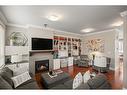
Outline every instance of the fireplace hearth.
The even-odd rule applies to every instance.
[[[38,60],[40,61],[35,61],[35,73],[47,71],[49,71],[49,60]]]

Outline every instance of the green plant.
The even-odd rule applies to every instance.
[[[10,35],[10,38],[8,39],[15,41],[13,40],[17,40],[18,39],[17,34],[18,33],[14,32]]]

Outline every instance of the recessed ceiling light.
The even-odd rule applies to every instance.
[[[57,21],[61,18],[59,17],[61,16],[55,15],[54,14],[49,16],[46,18],[52,21]]]
[[[85,32],[86,33],[94,31],[94,29],[92,28],[85,28],[87,29],[82,29],[81,32]]]
[[[123,23],[123,21],[119,21],[117,22],[110,25],[112,26],[121,26]]]

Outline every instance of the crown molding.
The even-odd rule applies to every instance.
[[[55,33],[59,33],[57,32],[62,33],[70,34],[74,35],[83,36],[83,35],[75,33],[65,31],[59,30],[53,28],[47,27],[46,28],[43,26],[36,25],[28,24],[27,26],[28,28],[31,27],[42,29],[45,29],[53,31]]]
[[[60,32],[58,33],[65,33],[69,35],[73,35],[82,36],[83,38],[83,35],[76,33],[69,32],[60,30],[55,30],[56,33]]]
[[[5,24],[8,26],[18,27],[22,28],[26,28],[27,29],[31,27],[40,29],[44,29],[52,31],[55,33],[65,33],[71,35],[75,35],[83,37],[83,35],[81,34],[69,32],[55,29],[53,28],[47,27],[36,25],[31,24],[23,25],[16,24],[10,23]]]
[[[49,27],[39,26],[39,25],[27,24],[27,26],[26,24],[27,28],[32,27],[41,29],[45,29],[49,30],[54,31],[54,29]]]
[[[109,32],[114,31],[112,30],[117,30],[113,28],[114,29],[109,29],[101,31],[91,33],[85,34],[84,33],[84,37],[87,36],[98,34]]]
[[[27,26],[26,25],[22,25],[10,23],[5,24],[8,26],[9,26],[22,28],[27,28]]]
[[[3,13],[0,11],[0,20],[4,23],[2,24],[7,24],[7,20]]]
[[[7,20],[6,18],[0,10],[0,25],[5,29],[6,28]]]
[[[123,11],[125,12],[121,12],[120,14],[122,17],[127,16],[127,11]]]

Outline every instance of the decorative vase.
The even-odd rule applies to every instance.
[[[10,39],[10,46],[13,46],[13,41],[14,40]]]

